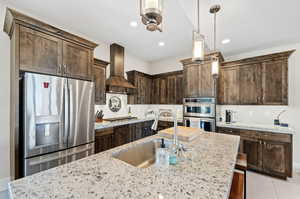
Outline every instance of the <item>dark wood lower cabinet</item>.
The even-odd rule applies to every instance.
[[[100,131],[96,131],[95,134],[95,153],[98,153],[115,147],[115,140],[113,128],[108,128],[110,129],[105,129]]]
[[[98,153],[119,146],[150,136],[155,134],[155,133],[151,128],[153,121],[147,121],[145,122],[141,122],[128,125],[118,126],[117,127],[100,130],[96,130],[95,135],[95,153]]]
[[[287,143],[274,142],[268,141],[269,142],[264,142],[263,146],[262,155],[263,153],[262,167],[265,172],[281,176],[290,175],[286,172],[290,170],[289,165],[287,161],[289,158],[289,144]]]
[[[249,169],[273,176],[283,178],[292,177],[292,146],[293,148],[292,135],[290,134],[285,134],[266,132],[244,130],[242,129],[218,128],[218,132],[221,133],[240,136],[240,145],[239,152],[247,154],[248,168]]]
[[[130,142],[130,136],[129,125],[125,125],[123,126],[119,126],[114,128],[115,140],[115,146],[120,146],[126,144]]]
[[[255,140],[243,140],[243,147],[240,147],[240,150],[243,150],[243,153],[247,154],[247,159],[247,164],[249,168],[251,168],[258,169],[260,166],[259,157],[260,159],[259,148],[259,142]],[[248,154],[252,154],[250,155],[248,155]]]

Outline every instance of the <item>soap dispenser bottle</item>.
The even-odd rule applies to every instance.
[[[161,143],[160,148],[157,148],[156,151],[156,163],[155,161],[156,166],[163,168],[168,168],[169,164],[169,152],[166,147],[164,141],[164,139],[161,139]]]

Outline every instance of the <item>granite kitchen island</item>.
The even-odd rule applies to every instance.
[[[167,169],[160,169],[153,165],[147,168],[137,168],[117,159],[113,158],[112,154],[121,150],[132,147],[138,144],[148,142],[159,137],[158,135],[145,138],[92,156],[24,178],[10,183],[9,188],[11,198],[19,199],[24,198],[32,199],[39,198],[76,198],[80,199],[121,198],[137,198],[182,199],[186,198],[209,199],[225,199],[229,196],[231,185],[239,144],[239,137],[235,136],[213,133],[202,133],[199,137],[188,143],[182,143],[189,148],[193,148],[192,152],[193,156],[192,160],[188,160],[180,162],[175,166],[171,166]]]

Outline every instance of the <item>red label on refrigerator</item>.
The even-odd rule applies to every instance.
[[[49,82],[44,82],[44,84],[43,82],[44,88],[48,88],[49,86]]]

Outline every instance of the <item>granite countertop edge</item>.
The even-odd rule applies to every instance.
[[[140,118],[128,120],[122,121],[111,122],[95,123],[95,130],[99,130],[109,128],[125,125],[137,123],[142,122],[151,121],[156,119],[152,117],[148,117],[150,118]],[[160,118],[159,121],[163,121],[172,122],[172,120],[168,118]],[[178,122],[183,122],[183,119],[178,119]]]
[[[218,122],[217,125],[217,127],[233,128],[238,129],[254,130],[261,131],[269,132],[274,133],[290,134],[294,134],[295,132],[295,130],[291,127],[275,127],[277,126],[258,124],[260,125],[254,124],[234,123],[232,123],[228,124],[223,122]]]
[[[167,198],[198,198],[227,199],[229,195],[240,138],[236,136],[212,133],[204,133],[196,139],[188,143],[185,143],[187,147],[196,146],[194,153],[198,155],[194,157],[193,163],[183,163],[175,167],[171,167],[167,172],[159,170],[154,166],[143,169],[139,169],[113,158],[112,154],[134,146],[138,144],[145,143],[160,137],[159,135],[152,136],[97,154],[42,172],[9,183],[9,190],[11,198],[31,199],[40,198],[67,198],[72,196],[74,198],[100,198],[103,196],[110,198],[157,198],[161,194]]]

